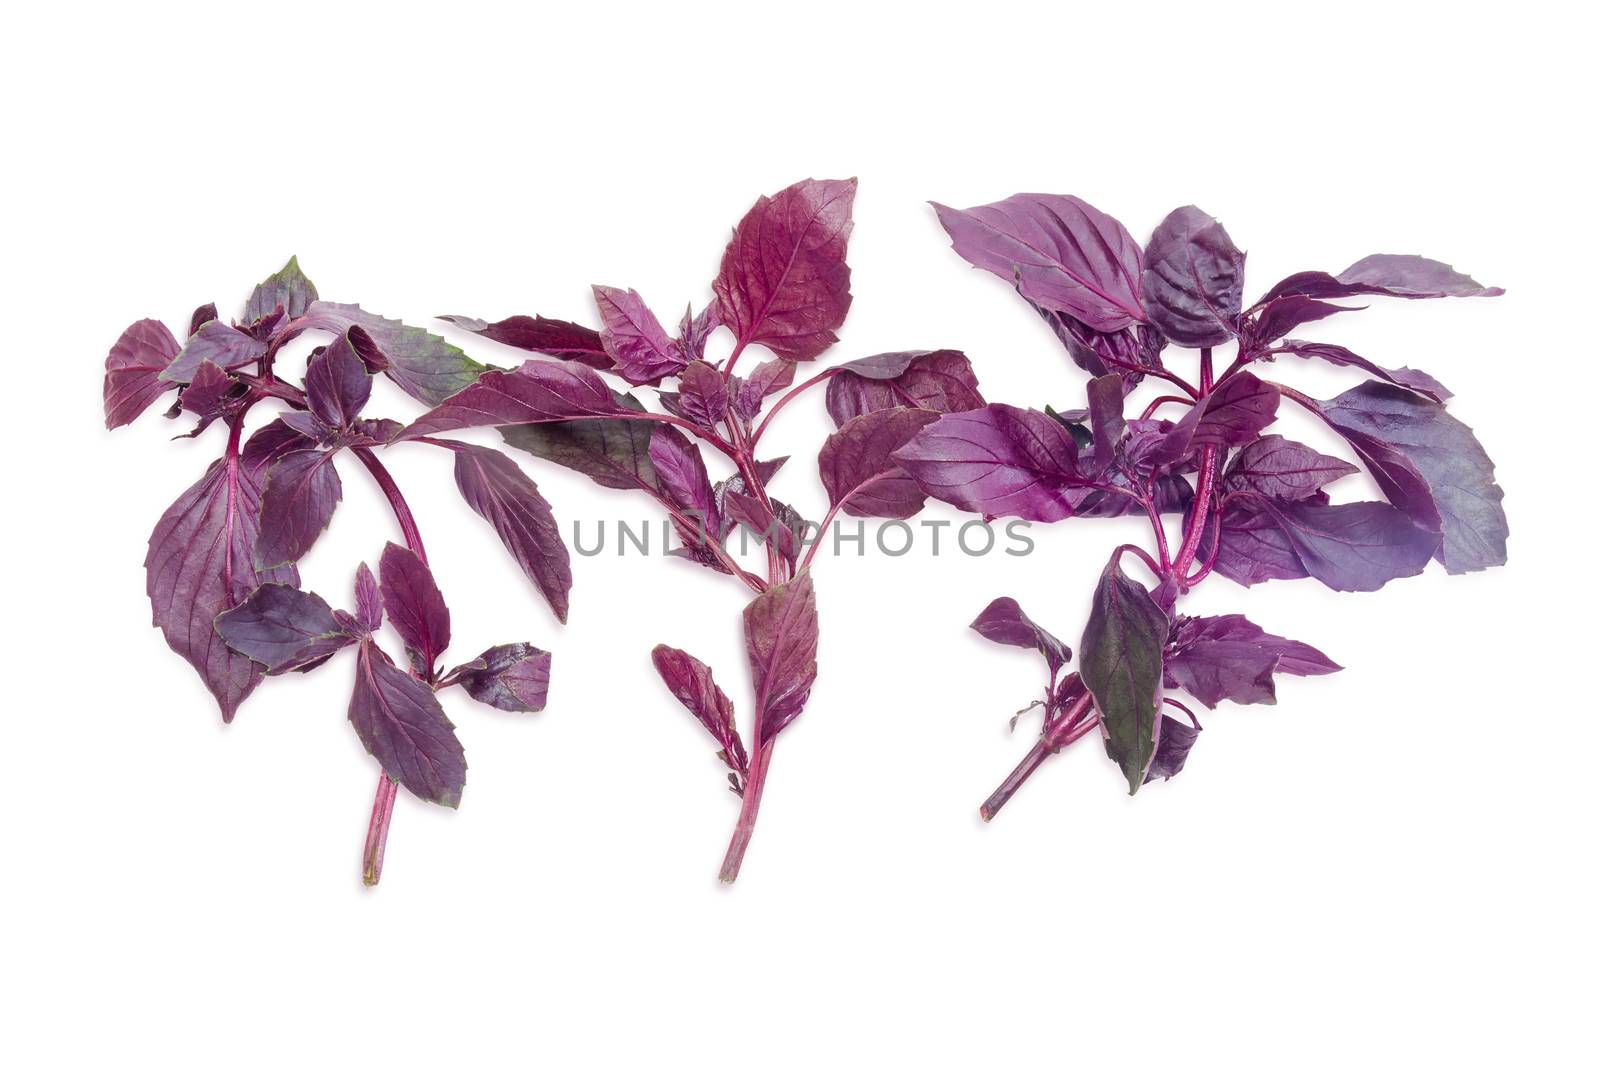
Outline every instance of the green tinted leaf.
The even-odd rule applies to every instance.
[[[279,271],[258,284],[248,300],[243,321],[248,324],[272,313],[279,304],[283,305],[289,319],[300,317],[318,298],[316,287],[302,271],[295,257],[291,257],[287,264]]]
[[[1156,749],[1156,732],[1163,667],[1162,652],[1168,634],[1169,619],[1143,586],[1122,574],[1118,555],[1113,555],[1096,589],[1091,614],[1082,639],[1080,674],[1099,707],[1107,736],[1107,751],[1122,769],[1134,794],[1143,782]]]

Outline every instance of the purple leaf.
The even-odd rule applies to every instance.
[[[1326,456],[1307,446],[1276,435],[1266,435],[1249,442],[1239,451],[1227,468],[1222,480],[1224,490],[1246,490],[1283,500],[1301,500],[1311,496],[1324,486],[1349,475],[1358,473],[1358,468],[1337,458]]]
[[[1180,618],[1173,629],[1165,663],[1166,686],[1180,686],[1211,709],[1224,699],[1239,704],[1275,704],[1274,672],[1302,676],[1323,675],[1342,668],[1310,645],[1269,634],[1240,614],[1212,617]]]
[[[1439,405],[1407,390],[1378,382],[1366,382],[1320,405],[1324,419],[1347,440],[1370,469],[1389,500],[1419,524],[1441,535],[1435,557],[1454,575],[1505,563],[1508,526],[1502,504],[1503,492],[1494,480],[1494,465],[1470,429]]]
[[[1013,598],[1001,597],[991,602],[971,624],[971,628],[986,638],[997,643],[1019,647],[1036,649],[1046,658],[1052,677],[1072,658],[1071,649],[1027,616]]]
[[[725,518],[725,536],[731,532],[731,523],[737,523],[746,527],[764,543],[769,543],[786,560],[792,563],[798,558],[802,537],[806,533],[807,523],[794,509],[778,500],[772,500],[770,510],[757,498],[742,491],[730,488],[731,484],[743,485],[742,480],[730,479],[716,487],[721,512]]]
[[[180,397],[180,403],[184,411],[194,414],[200,418],[202,428],[223,414],[229,398],[237,383],[232,376],[210,361],[205,361],[198,368],[191,383],[183,388]]]
[[[547,600],[559,621],[566,622],[572,577],[569,556],[548,505],[534,484],[510,458],[492,449],[452,441],[451,446],[456,455],[455,477],[459,490],[470,507],[493,526],[504,545]]]
[[[719,273],[713,284],[723,322],[731,328],[739,345],[760,344],[785,360],[813,360],[838,339],[834,331],[842,324],[851,301],[846,254],[856,182],[854,178],[841,181],[804,180],[760,201],[740,220],[724,253]]]
[[[1227,448],[1249,442],[1274,421],[1280,397],[1278,391],[1245,370],[1233,375],[1195,404],[1177,424],[1173,426],[1143,458],[1144,462],[1157,466],[1165,466],[1185,461],[1207,446]]]
[[[700,526],[711,540],[721,542],[721,523],[707,469],[698,447],[673,427],[663,425],[656,428],[649,445],[649,453],[665,500]],[[687,539],[691,545],[699,543],[699,530],[690,531]]]
[[[807,570],[788,582],[771,586],[756,597],[744,610],[745,639],[755,693],[759,728],[758,745],[765,747],[802,711],[817,674],[818,619],[811,577]]]
[[[244,322],[253,323],[273,313],[279,307],[283,308],[287,317],[293,319],[301,316],[318,298],[316,287],[302,271],[296,257],[292,257],[283,268],[257,285],[247,301]]]
[[[1168,616],[1151,597],[1146,588],[1122,574],[1119,553],[1112,556],[1098,584],[1081,644],[1080,674],[1100,711],[1108,754],[1122,769],[1134,794],[1144,780],[1156,750],[1162,677],[1162,655],[1169,629]]]
[[[1302,325],[1339,313],[1361,309],[1325,302],[1301,295],[1292,294],[1271,300],[1265,304],[1257,314],[1252,329],[1253,342],[1258,347],[1267,345],[1285,336]]]
[[[460,684],[474,699],[502,710],[517,712],[538,712],[546,705],[551,659],[551,654],[526,643],[493,646],[471,661],[453,669],[442,684]]]
[[[656,424],[640,419],[573,419],[565,422],[503,427],[501,433],[507,443],[541,458],[584,474],[603,487],[618,489],[638,489],[658,494],[662,487],[649,454],[650,443]],[[637,410],[643,410],[635,399],[624,396],[621,401]]]
[[[1076,446],[1070,432],[1055,419],[1043,412],[996,403],[971,411],[945,415],[924,429],[894,456],[927,494],[968,511],[988,516],[1007,515],[1035,521],[1056,521],[1071,515],[1070,489],[1084,483],[1076,468]]]
[[[218,615],[214,622],[215,630],[228,647],[267,668],[269,673],[278,674],[315,665],[359,639],[336,618],[335,614],[320,597],[289,585],[269,583],[260,586],[241,604]]]
[[[1305,358],[1316,358],[1341,366],[1352,366],[1362,369],[1384,381],[1410,389],[1442,404],[1451,398],[1452,392],[1426,372],[1405,367],[1393,370],[1384,368],[1338,345],[1307,342],[1290,339],[1276,351],[1287,352]]]
[[[1156,229],[1145,251],[1141,290],[1150,319],[1171,341],[1190,349],[1224,344],[1233,339],[1241,307],[1245,254],[1237,249],[1223,227],[1213,218],[1191,205],[1173,210]]]
[[[191,381],[202,363],[209,361],[226,370],[236,370],[260,359],[267,353],[267,343],[214,319],[204,324],[187,340],[178,356],[162,373],[162,378],[168,382],[186,383]]]
[[[517,315],[492,323],[466,316],[444,315],[439,318],[456,326],[494,341],[524,350],[553,356],[602,370],[614,370],[614,364],[605,350],[600,334],[593,329],[571,322],[537,316]]]
[[[703,427],[709,428],[721,423],[728,413],[729,395],[727,382],[719,371],[708,363],[698,360],[688,364],[681,373],[678,403],[683,416]]]
[[[188,332],[189,337],[195,333],[207,322],[217,320],[218,312],[215,303],[208,303],[198,307],[192,312]]]
[[[972,264],[1016,284],[1024,297],[1044,308],[1064,312],[1096,331],[1110,333],[1147,320],[1139,294],[1142,260],[1139,246],[1119,222],[1076,197],[1041,194],[1018,194],[1004,200],[962,211],[933,203],[956,252]]]
[[[978,390],[978,383],[966,355],[952,350],[883,353],[842,364],[828,383],[826,407],[837,427],[860,415],[895,407],[912,407],[947,413],[972,410],[983,406],[984,401]]]
[[[428,685],[396,667],[370,639],[360,642],[357,675],[349,709],[349,719],[368,752],[379,762],[386,774],[421,799],[458,808],[467,768],[464,751],[451,724]]]
[[[1224,515],[1217,570],[1245,585],[1268,578],[1312,577],[1339,591],[1373,591],[1392,579],[1420,574],[1439,545],[1439,534],[1421,527],[1399,509],[1379,501],[1331,505],[1319,500],[1281,501],[1253,497],[1252,504],[1259,515],[1239,519]]]
[[[895,408],[863,414],[847,422],[826,440],[820,451],[818,461],[821,480],[832,506],[842,506],[849,515],[903,519],[912,517],[923,508],[927,499],[915,480],[901,470],[894,453],[909,442],[917,433],[939,418],[938,413],[912,408]]]
[[[617,372],[633,384],[654,384],[681,371],[687,363],[685,355],[667,334],[664,328],[636,291],[595,285],[592,292],[602,320],[601,338]]]
[[[652,662],[669,690],[711,734],[720,747],[719,757],[740,778],[748,771],[748,758],[735,724],[733,703],[715,682],[711,668],[686,652],[659,643],[652,651]]]
[[[1336,276],[1317,271],[1302,272],[1288,277],[1273,287],[1258,304],[1263,304],[1287,295],[1299,295],[1322,299],[1367,295],[1382,295],[1412,299],[1503,295],[1504,289],[1484,286],[1446,264],[1413,255],[1374,254],[1358,261]]]
[[[369,634],[377,631],[383,623],[384,614],[382,593],[378,581],[364,561],[358,565],[355,582],[355,592],[358,620],[361,627]]]
[[[1123,378],[1118,374],[1112,373],[1091,380],[1087,388],[1088,408],[1093,444],[1091,472],[1098,475],[1113,464],[1125,432]]]
[[[250,449],[247,445],[246,458],[228,457],[219,460],[162,515],[150,538],[145,563],[154,624],[160,628],[173,650],[192,664],[219,703],[224,721],[231,721],[239,705],[259,682],[263,669],[248,658],[230,650],[212,625],[217,615],[242,603],[260,582],[294,583],[297,579],[292,567],[257,573],[254,562],[259,523],[261,467],[249,461]]]
[[[356,305],[318,301],[307,308],[302,328],[344,334],[353,326],[360,326],[375,344],[389,364],[385,372],[402,390],[423,403],[438,404],[476,381],[486,368],[440,337],[422,329],[377,315]]]
[[[746,380],[733,379],[735,384],[731,402],[736,414],[747,422],[752,421],[759,413],[766,398],[792,385],[795,377],[795,364],[785,359],[773,359],[759,365]]]
[[[308,407],[323,423],[334,428],[347,428],[353,425],[371,395],[371,378],[368,368],[368,356],[363,356],[362,352],[376,353],[376,346],[363,329],[353,326],[310,359],[305,380]]]
[[[416,673],[426,679],[432,678],[437,659],[449,645],[451,633],[449,611],[428,566],[414,551],[390,542],[381,555],[379,570],[383,605],[386,609],[390,623],[400,635]]]
[[[1171,716],[1162,715],[1156,752],[1144,779],[1146,783],[1159,779],[1170,779],[1183,769],[1188,755],[1200,733],[1200,728]]]
[[[342,485],[332,462],[333,452],[307,450],[290,452],[277,461],[268,473],[260,504],[260,534],[255,546],[256,568],[266,570],[287,565],[299,560],[312,546],[328,525],[335,508],[342,498]]]
[[[598,374],[584,365],[528,361],[513,371],[490,371],[403,430],[400,441],[445,431],[478,426],[506,426],[599,417],[626,417],[633,413],[622,405]]]
[[[703,360],[705,348],[710,336],[721,324],[720,312],[717,302],[713,300],[697,315],[693,314],[692,305],[687,307],[679,325],[679,335],[676,342],[686,359],[692,362]]]
[[[162,374],[179,354],[180,346],[167,327],[154,319],[142,319],[130,325],[111,348],[106,359],[103,396],[106,427],[113,429],[130,423],[174,383],[162,378]]]

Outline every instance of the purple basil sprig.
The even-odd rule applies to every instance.
[[[1311,646],[1267,633],[1242,616],[1193,617],[1177,614],[1176,603],[1214,571],[1242,584],[1311,577],[1336,590],[1372,590],[1438,561],[1453,575],[1505,563],[1507,526],[1492,463],[1469,429],[1445,410],[1449,392],[1429,374],[1408,368],[1387,369],[1340,346],[1290,338],[1300,326],[1357,308],[1335,300],[1386,295],[1408,299],[1501,295],[1442,263],[1410,255],[1370,255],[1336,275],[1315,271],[1292,274],[1247,308],[1243,302],[1244,256],[1217,221],[1191,205],[1171,212],[1142,249],[1119,222],[1073,196],[1023,194],[965,211],[934,205],[958,255],[1006,279],[1051,326],[1075,363],[1091,375],[1083,408],[1065,413],[983,404],[932,420],[894,454],[904,472],[927,494],[986,517],[1009,515],[1040,521],[1141,513],[1150,521],[1153,546],[1122,545],[1113,552],[1094,594],[1077,671],[1065,671],[1072,652],[1007,598],[996,599],[972,625],[994,642],[1038,648],[1049,666],[1040,741],[980,810],[988,820],[1050,755],[1092,732],[1100,733],[1131,790],[1180,772],[1201,728],[1197,716],[1171,692],[1181,690],[1203,705],[1275,702],[1274,675],[1318,675],[1340,668]],[[1351,463],[1269,432],[1284,397],[1305,408],[1341,437],[1375,479],[1387,500],[1332,504],[1323,487],[1359,469]],[[1260,377],[1260,368],[1283,354],[1364,370],[1374,378],[1325,401]],[[1126,396],[1146,378],[1167,387],[1135,418],[1125,411]],[[1148,586],[1123,572],[1125,555],[1140,561],[1154,579]],[[1234,361],[1216,374],[1212,350],[1235,344]],[[1182,514],[1181,537],[1169,542],[1163,514]],[[1199,352],[1169,366],[1167,345]]]
[[[476,381],[486,368],[437,336],[351,305],[326,302],[294,260],[254,289],[240,321],[225,325],[211,303],[196,310],[182,344],[158,321],[141,319],[126,330],[107,355],[104,398],[108,429],[127,424],[171,390],[178,396],[167,416],[195,415],[194,437],[218,420],[228,428],[222,456],[162,515],[151,537],[145,566],[155,622],[175,650],[195,667],[229,723],[263,676],[316,669],[345,647],[355,649],[356,678],[348,712],[354,730],[382,768],[362,861],[366,884],[378,883],[398,786],[430,801],[456,807],[465,783],[465,754],[434,693],[458,684],[477,700],[505,710],[538,711],[544,706],[550,655],[528,644],[498,646],[447,672],[437,666],[450,641],[450,614],[432,576],[414,515],[375,449],[396,440],[402,425],[365,414],[374,375],[384,374],[416,399],[435,405]],[[572,575],[547,502],[510,459],[490,449],[439,441],[455,452],[457,483],[468,505],[487,519],[562,620]],[[351,456],[372,476],[392,507],[405,544],[385,547],[376,577],[363,563],[357,571],[353,612],[339,609],[300,587],[295,565],[327,527],[343,494],[336,459]],[[331,338],[310,354],[302,387],[278,377],[277,356],[285,344],[308,331]],[[404,670],[383,651],[375,636],[386,615],[407,651]],[[265,401],[281,407],[278,417],[245,437],[246,414]]]
[[[893,352],[838,365],[794,384],[797,364],[813,360],[833,345],[851,300],[846,254],[856,182],[804,180],[758,201],[736,227],[712,287],[716,297],[700,312],[685,310],[673,335],[635,290],[595,286],[600,330],[560,320],[520,315],[492,323],[463,316],[444,317],[459,327],[507,345],[554,358],[489,373],[406,428],[399,437],[443,442],[433,435],[464,427],[497,425],[509,444],[579,472],[605,487],[643,492],[667,511],[682,543],[674,554],[740,581],[755,595],[743,614],[745,646],[754,684],[752,722],[741,735],[732,700],[715,681],[710,667],[685,651],[660,644],[652,659],[668,689],[710,733],[742,809],[720,875],[728,883],[736,878],[755,824],[777,736],[802,712],[817,672],[818,616],[810,569],[823,531],[838,514],[905,518],[920,510],[927,496],[894,459],[895,452],[941,415],[983,407],[967,357],[950,350]],[[760,460],[756,449],[776,413],[804,391],[821,384],[837,430],[821,447],[817,467],[831,507],[821,524],[810,524],[768,490],[784,459]],[[753,574],[728,552],[726,539],[740,527],[754,530],[766,544],[766,571]],[[733,335],[733,350],[720,364],[705,361],[706,338],[724,327]],[[601,374],[653,389],[658,412]],[[706,465],[707,449],[731,469],[714,481]],[[750,368],[744,354],[756,345],[775,356]]]

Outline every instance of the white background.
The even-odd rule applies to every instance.
[[[807,3],[698,10],[684,4],[478,11],[463,3],[349,12],[293,4],[14,11],[5,52],[4,302],[6,327],[4,812],[0,817],[0,1057],[12,1063],[595,1062],[1592,1062],[1595,931],[1592,473],[1593,306],[1592,29],[1576,9],[1535,4],[1066,10]],[[1054,761],[987,827],[975,808],[1033,740],[1005,723],[1042,681],[1037,657],[985,644],[964,626],[992,596],[1008,594],[1076,645],[1092,583],[1111,545],[1149,535],[1137,519],[1036,528],[1032,557],[825,558],[817,565],[822,669],[807,712],[783,737],[743,878],[730,890],[714,878],[736,811],[704,735],[651,672],[647,650],[664,639],[702,655],[748,714],[736,584],[674,559],[577,558],[571,625],[560,628],[452,486],[447,456],[398,448],[390,461],[419,514],[464,656],[494,642],[529,639],[556,652],[550,709],[524,718],[449,699],[472,769],[458,813],[401,798],[382,886],[363,891],[357,867],[375,769],[344,720],[349,665],[265,685],[226,730],[195,675],[150,627],[141,562],[149,527],[220,448],[220,430],[180,443],[156,412],[111,436],[100,422],[100,362],[125,324],[152,315],[181,330],[196,303],[236,312],[253,284],[295,252],[324,295],[425,324],[433,313],[543,313],[592,321],[590,282],[637,287],[667,317],[704,300],[730,227],[756,197],[800,178],[858,176],[852,312],[830,361],[916,346],[965,349],[991,400],[1074,405],[1084,379],[1008,287],[957,259],[923,201],[968,206],[1023,191],[1076,192],[1145,235],[1172,206],[1199,203],[1248,250],[1252,294],[1294,269],[1338,269],[1368,252],[1422,252],[1510,290],[1505,299],[1381,304],[1303,331],[1440,377],[1497,463],[1513,533],[1509,567],[1452,579],[1437,568],[1374,594],[1335,594],[1310,583],[1204,584],[1189,611],[1234,611],[1328,651],[1344,673],[1280,683],[1280,705],[1216,710],[1182,777],[1129,798],[1116,769],[1088,742]],[[303,573],[333,598],[395,532],[381,501],[351,465],[340,512]],[[817,395],[786,411],[768,452],[795,455],[774,490],[815,517],[824,503],[811,459],[829,426]],[[562,521],[646,517],[645,503],[528,460]],[[1359,379],[1299,364],[1274,370],[1320,396]],[[409,419],[417,405],[386,387],[372,408]]]

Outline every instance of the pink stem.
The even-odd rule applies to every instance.
[[[753,833],[773,749],[773,742],[769,741],[760,747],[755,758],[752,762],[746,783],[739,817],[720,871],[720,880],[724,883],[732,884],[738,875],[751,837]]]
[[[1092,704],[1092,695],[1085,691],[1060,715],[1050,722],[1041,738],[1012,772],[980,807],[980,817],[985,821],[991,820],[1011,798],[1026,780],[1051,756],[1085,736],[1099,723],[1099,717]]]
[[[363,881],[368,887],[377,885],[381,877],[384,855],[398,789],[397,783],[381,768],[363,853]],[[372,475],[391,506],[408,547],[426,565],[427,556],[414,516],[396,483],[384,465],[369,448],[357,448],[352,450]]]
[[[387,839],[398,789],[398,784],[385,773],[381,773],[374,802],[363,854],[363,881],[366,886],[376,886],[380,880]]]

